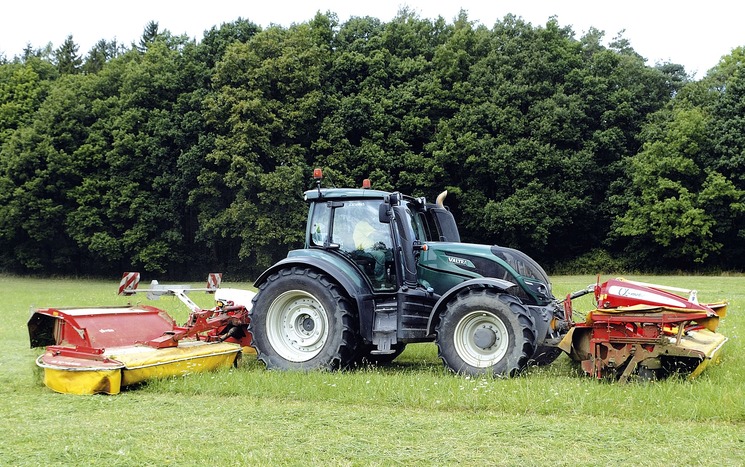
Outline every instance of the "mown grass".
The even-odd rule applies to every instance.
[[[419,464],[556,465],[739,465],[745,464],[745,346],[740,335],[745,322],[745,277],[637,276],[633,279],[698,289],[700,300],[729,299],[730,313],[719,328],[728,338],[721,362],[693,381],[675,378],[653,383],[612,384],[584,377],[564,355],[550,366],[532,369],[515,379],[466,378],[450,374],[441,366],[433,344],[410,345],[392,366],[333,373],[287,373],[266,371],[252,356],[245,356],[238,368],[157,381],[111,396],[75,396],[56,394],[44,387],[33,360],[42,350],[29,348],[26,324],[31,306],[73,306],[125,304],[129,299],[115,296],[116,281],[48,280],[0,276],[0,398],[0,463],[8,465],[153,465],[157,464],[276,465],[415,465]],[[555,295],[560,296],[594,282],[591,276],[554,277]],[[182,322],[187,314],[178,300],[168,298],[151,304],[164,308]],[[203,306],[211,306],[211,296],[194,293],[193,298]],[[578,309],[589,309],[589,303],[579,302]],[[250,284],[226,284],[244,288]]]

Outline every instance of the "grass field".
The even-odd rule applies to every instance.
[[[44,386],[34,360],[43,350],[30,349],[26,324],[31,307],[117,305],[129,300],[115,295],[118,281],[34,279],[0,275],[0,398],[0,465],[406,465],[676,465],[745,465],[745,277],[637,276],[628,278],[697,289],[701,301],[730,300],[730,311],[718,330],[728,337],[720,364],[711,366],[696,380],[674,378],[659,382],[620,385],[582,377],[564,354],[549,367],[531,369],[515,379],[465,378],[448,373],[437,358],[434,344],[412,344],[392,366],[335,373],[269,373],[249,355],[234,369],[157,381],[111,396],[76,396],[55,394]],[[557,297],[595,282],[592,276],[555,276],[554,291]],[[179,301],[170,298],[151,303],[168,310],[182,323],[187,313]],[[210,295],[195,294],[191,297],[204,307],[212,306]],[[578,309],[590,309],[589,301],[577,303]],[[236,283],[222,286],[248,287]]]

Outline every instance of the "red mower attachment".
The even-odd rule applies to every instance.
[[[568,295],[564,302],[567,319],[572,319],[572,300],[589,293],[595,293],[596,308],[588,313],[584,322],[576,323],[558,346],[580,363],[584,372],[597,378],[612,376],[625,383],[633,374],[642,379],[655,379],[674,373],[683,373],[695,378],[712,360],[717,360],[720,351],[727,338],[716,332],[720,319],[726,315],[727,303],[723,301],[707,304],[698,303],[696,291],[627,280],[619,278],[608,281]],[[671,292],[686,293],[686,298]]]
[[[145,291],[149,299],[155,300],[164,295],[177,296],[190,310],[189,318],[183,326],[178,326],[173,318],[161,309],[146,305],[115,307],[69,308],[42,308],[35,310],[28,322],[31,347],[46,347],[46,352],[37,359],[37,364],[44,369],[44,380],[46,385],[57,392],[79,394],[118,393],[121,387],[154,378],[209,370],[234,364],[243,349],[250,345],[250,336],[247,331],[252,292],[238,289],[219,289],[222,274],[209,274],[207,288],[197,289],[179,285],[160,285],[154,280],[148,289],[137,290],[140,279],[139,273],[125,273],[120,283],[119,293],[126,296]],[[186,295],[194,291],[216,292],[216,307],[203,310]]]
[[[222,289],[216,297],[216,307],[211,309],[202,309],[187,296],[187,292],[202,291],[216,295],[221,283],[222,273],[209,273],[206,288],[193,288],[183,285],[161,285],[155,280],[151,282],[150,288],[137,290],[141,275],[137,272],[128,272],[123,275],[119,288],[119,294],[127,296],[140,292],[146,292],[148,300],[157,300],[163,296],[175,296],[191,310],[187,323],[183,326],[177,326],[157,337],[146,342],[150,347],[158,348],[177,347],[179,339],[192,338],[209,342],[221,342],[226,341],[238,343],[247,348],[250,346],[250,335],[245,331],[248,323],[248,310],[250,309],[253,293],[245,290],[231,289]]]

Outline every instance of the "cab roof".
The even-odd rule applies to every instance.
[[[316,189],[309,190],[305,192],[305,200],[309,202],[315,201],[321,199],[327,200],[340,199],[382,199],[391,193],[379,190],[356,188],[321,188],[320,190]]]

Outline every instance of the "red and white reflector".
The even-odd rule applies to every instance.
[[[220,286],[222,278],[222,273],[209,273],[207,280],[207,292],[214,293]]]
[[[140,280],[140,272],[124,272],[119,286],[118,293],[120,295],[131,295],[135,293]]]

